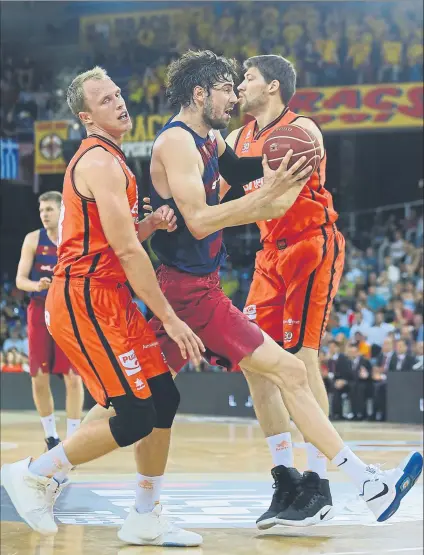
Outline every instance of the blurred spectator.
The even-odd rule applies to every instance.
[[[328,368],[329,376],[332,380],[333,401],[332,406],[332,418],[337,420],[342,418],[344,414],[343,407],[343,401],[349,399],[352,393],[352,386],[354,382],[354,376],[351,363],[347,356],[340,352],[340,344],[336,341],[329,341],[328,350]]]
[[[9,336],[4,342],[3,346],[3,350],[6,352],[12,349],[16,349],[18,353],[28,356],[28,342],[27,338],[22,338],[22,330],[21,325],[18,321],[9,331]]]
[[[360,354],[359,346],[359,342],[352,342],[348,344],[347,354],[351,362],[355,382],[354,386],[353,405],[353,412],[356,420],[362,420],[368,416],[371,416],[367,410],[367,401],[373,399],[374,389],[373,391],[372,371],[372,367],[369,360]]]
[[[403,339],[399,339],[396,343],[395,347],[395,351],[390,361],[388,371],[408,371],[412,370],[414,365],[416,361],[414,356],[408,352],[408,347],[407,342]]]
[[[375,321],[374,326],[371,327],[368,333],[368,341],[371,346],[371,352],[372,356],[376,356],[380,352],[384,342],[389,333],[393,332],[395,328],[392,324],[385,322],[385,313],[382,311],[378,311],[375,316]]]
[[[423,367],[424,361],[423,362],[424,357],[423,354],[424,344],[422,340],[421,341],[417,341],[414,346],[415,363],[414,364],[412,368],[413,370],[422,371],[424,370],[424,365]]]
[[[359,332],[364,336],[367,337],[371,327],[369,323],[365,322],[362,311],[357,311],[354,317],[353,324],[350,329],[349,338],[354,339],[356,333]]]

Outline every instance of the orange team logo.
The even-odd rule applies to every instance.
[[[139,487],[146,490],[153,490],[153,484],[151,481],[147,480],[144,480],[138,483]]]
[[[290,447],[290,443],[288,441],[284,440],[282,442],[276,445],[276,451],[279,451],[288,449]]]

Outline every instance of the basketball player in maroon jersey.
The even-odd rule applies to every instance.
[[[39,196],[39,211],[43,227],[27,234],[23,244],[16,279],[16,287],[30,293],[31,300],[27,311],[28,325],[29,355],[30,371],[32,382],[33,399],[44,429],[46,445],[49,450],[61,442],[56,429],[54,410],[54,402],[50,386],[50,374],[63,377],[66,389],[67,438],[79,427],[80,423],[84,395],[82,381],[72,368],[70,362],[63,352],[56,344],[47,329],[44,317],[46,297],[57,261],[56,247],[58,235],[58,225],[62,194],[55,191],[48,191]]]

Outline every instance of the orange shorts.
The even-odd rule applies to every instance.
[[[143,400],[150,397],[151,393],[147,380],[169,371],[154,333],[133,301],[129,289],[122,283],[106,283],[87,278],[77,279],[68,279],[55,277],[47,295],[45,316],[47,326],[55,341],[63,351],[81,376],[92,397],[101,405],[108,406],[111,398],[126,395],[132,395]]]
[[[344,265],[345,243],[343,236],[334,226],[326,226],[293,242],[283,239],[274,244],[265,243],[263,249],[257,253],[253,279],[244,311],[249,318],[256,321],[260,327],[289,352],[296,353],[303,347],[319,350],[321,340],[340,281]]]

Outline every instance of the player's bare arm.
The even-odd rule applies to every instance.
[[[310,174],[310,166],[296,174],[296,172],[306,159],[303,157],[287,171],[287,165],[291,155],[290,150],[277,171],[272,171],[264,158],[264,186],[255,195],[251,195],[217,206],[208,206],[202,179],[203,164],[192,137],[185,131],[179,128],[174,128],[168,130],[159,137],[154,148],[152,166],[156,167],[152,174],[153,182],[156,175],[164,174],[168,185],[170,194],[175,200],[189,229],[196,239],[201,239],[223,228],[255,222],[264,219],[274,218],[282,215],[282,202],[274,206],[275,199],[281,196],[284,191],[294,186],[303,186]]]
[[[36,230],[27,234],[22,245],[21,254],[16,277],[16,287],[21,290],[28,292],[40,292],[49,288],[51,282],[50,278],[46,277],[41,278],[39,281],[32,281],[29,277],[33,264],[36,252],[40,231]]]
[[[117,256],[136,295],[143,300],[152,311],[162,322],[168,334],[178,345],[184,357],[188,355],[195,361],[200,362],[201,356],[200,351],[204,351],[204,346],[200,340],[185,323],[178,318],[161,291],[152,265],[146,252],[138,240],[126,194],[126,178],[117,160],[109,153],[100,149],[93,149],[85,154],[75,168],[75,185],[81,193],[95,200],[98,210],[103,230],[108,241]]]

